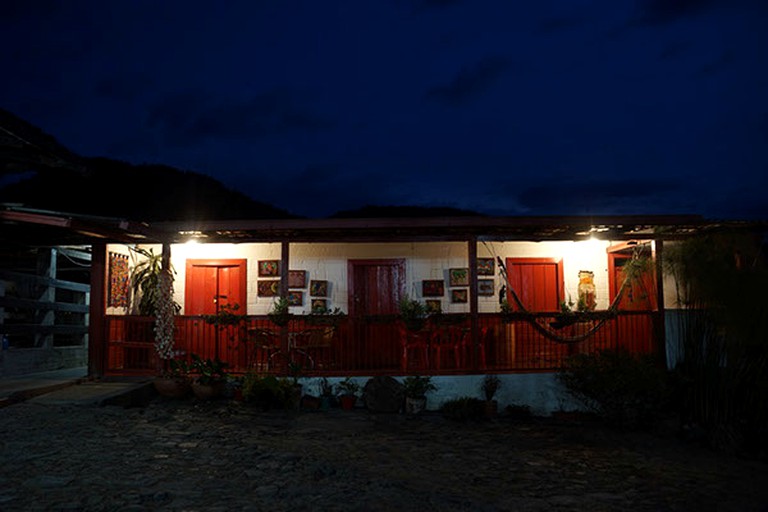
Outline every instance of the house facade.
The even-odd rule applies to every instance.
[[[220,358],[234,372],[302,373],[308,384],[324,376],[332,381],[351,375],[362,383],[372,375],[432,375],[438,386],[433,406],[450,397],[478,396],[481,377],[489,372],[501,375],[500,404],[524,403],[541,412],[567,406],[554,374],[568,355],[621,346],[634,353],[658,354],[665,361],[668,344],[666,318],[677,305],[662,268],[664,245],[713,227],[699,217],[546,217],[522,218],[318,219],[157,223],[152,226],[93,222],[80,232],[88,236],[92,252],[88,365],[92,376],[153,376],[164,363],[155,349],[155,317],[137,314],[138,299],[129,287],[131,273],[147,264],[147,254],[155,255],[173,275],[173,300],[179,307],[174,318],[172,357]],[[430,310],[418,328],[408,328],[398,306],[407,297]],[[643,260],[642,272],[627,280],[628,268]],[[287,317],[272,314],[283,300],[287,303]],[[25,221],[40,226],[42,217]]]

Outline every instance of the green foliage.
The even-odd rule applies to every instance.
[[[398,302],[400,317],[408,329],[413,330],[420,330],[425,324],[427,316],[427,309],[425,304],[417,300],[405,296]]]
[[[226,381],[227,375],[225,369],[228,365],[217,358],[213,359],[208,358],[204,359],[196,354],[192,354],[192,369],[196,376],[196,380],[201,384],[208,385]]]
[[[343,381],[339,382],[336,386],[338,396],[352,395],[356,396],[360,389],[360,385],[350,377],[346,377]]]
[[[172,359],[167,362],[166,370],[163,373],[163,377],[175,379],[187,379],[191,370],[189,363],[183,359]]]
[[[161,300],[159,285],[160,276],[163,272],[162,265],[162,255],[154,253],[152,249],[147,250],[138,247],[131,249],[145,258],[134,266],[131,273],[131,283],[132,293],[134,298],[138,297],[139,301],[136,308],[139,315],[148,316],[154,316],[157,310]],[[174,303],[174,308],[177,314],[182,307],[178,304]]]
[[[295,392],[295,387],[291,380],[284,378],[279,378],[272,375],[261,376],[254,372],[249,372],[243,377],[242,392],[243,400],[265,409],[285,409],[294,405],[296,399]]]
[[[697,425],[706,431],[713,446],[729,450],[741,450],[757,457],[768,458],[768,373],[768,302],[764,299],[768,284],[768,266],[759,239],[747,233],[721,233],[699,237],[675,244],[665,245],[665,270],[674,276],[679,302],[688,309],[681,311],[675,324],[681,335],[675,371],[676,395],[683,422]]]
[[[428,392],[437,390],[437,388],[431,381],[431,377],[427,376],[409,376],[404,379],[403,383],[405,396],[411,398],[423,398]]]
[[[337,307],[333,309],[321,308],[313,308],[310,314],[306,315],[306,322],[311,325],[336,325],[347,316],[340,308]]]
[[[459,421],[475,420],[485,418],[485,401],[474,397],[461,397],[455,399],[449,400],[443,403],[440,410],[443,415],[448,418]]]
[[[605,350],[593,353],[576,355],[567,359],[558,377],[571,395],[608,422],[616,426],[633,427],[647,426],[661,413],[667,402],[668,393],[666,372],[649,356],[635,356],[622,349],[618,350]]]
[[[221,327],[242,325],[247,319],[246,315],[237,313],[240,307],[239,304],[224,304],[219,307],[219,311],[213,315],[203,315],[204,322]]]
[[[289,311],[290,303],[286,297],[278,297],[273,303],[272,308],[268,314],[269,319],[277,326],[286,326],[290,320],[290,315]]]

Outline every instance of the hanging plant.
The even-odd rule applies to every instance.
[[[161,254],[155,254],[151,248],[149,250],[137,247],[131,249],[145,258],[135,265],[131,274],[131,282],[132,294],[135,301],[138,296],[138,303],[134,305],[134,309],[137,314],[145,316],[151,316],[155,315],[159,304],[161,300],[160,289],[160,277],[163,272]],[[175,312],[178,313],[181,309],[180,305],[172,301]],[[172,266],[170,271],[173,272]]]
[[[155,323],[154,327],[155,339],[155,348],[160,358],[165,359],[169,359],[173,357],[174,334],[175,324],[174,317],[177,311],[176,304],[173,300],[173,277],[170,271],[160,272],[158,277],[156,293],[157,298],[157,302],[155,306]]]

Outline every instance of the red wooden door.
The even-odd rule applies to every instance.
[[[190,316],[203,315],[213,315],[222,310],[222,306],[238,306],[236,314],[246,314],[246,259],[228,260],[190,260],[186,264],[185,314]],[[217,357],[233,365],[239,365],[246,351],[240,348],[241,337],[237,329],[230,327],[219,329],[202,321],[197,321],[195,335],[191,341],[190,351],[204,357]]]
[[[653,349],[653,317],[651,311],[656,310],[656,299],[655,276],[654,271],[650,270],[637,280],[627,284],[618,305],[619,312],[631,312],[627,314],[620,314],[616,321],[615,343],[634,353],[650,353]],[[608,252],[609,262],[609,287],[611,295],[611,300],[614,300],[625,280],[624,267],[631,259],[631,252]]]
[[[526,310],[530,312],[553,312],[560,310],[560,303],[564,300],[563,293],[563,275],[562,260],[549,258],[507,258],[506,262],[508,282],[508,289],[514,290]],[[510,306],[517,309],[516,305],[513,299],[509,297]]]
[[[396,368],[399,363],[398,352],[397,325],[392,321],[382,321],[376,317],[380,315],[398,315],[399,302],[405,293],[405,259],[376,259],[372,260],[348,260],[348,312],[353,321],[352,326],[353,332],[350,345],[345,352],[350,358],[347,363],[360,369],[391,365]]]
[[[514,290],[526,311],[535,313],[544,312],[557,312],[564,298],[564,277],[562,260],[551,258],[507,258],[506,262],[508,285],[508,290]],[[498,347],[496,357],[503,360],[513,355],[514,363],[526,368],[551,368],[561,359],[568,349],[565,345],[555,343],[534,329],[528,321],[516,321],[514,327],[514,336],[511,341],[512,347]],[[519,309],[508,291],[508,301],[513,310]]]

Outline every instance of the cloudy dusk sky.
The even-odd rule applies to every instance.
[[[0,5],[0,105],[50,134],[82,156],[103,156],[135,163],[159,163],[207,174],[248,195],[300,215],[318,217],[367,205],[449,206],[497,215],[697,213],[718,218],[768,218],[768,3],[764,0],[467,0],[97,1],[7,0]]]

